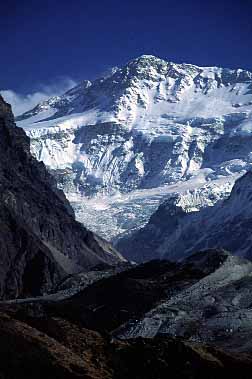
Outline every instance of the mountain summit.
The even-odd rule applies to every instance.
[[[207,186],[207,191],[202,191],[207,197],[208,204],[228,195],[235,180],[250,169],[252,160],[251,147],[252,137],[252,72],[240,69],[229,69],[214,67],[200,67],[190,64],[178,64],[147,55],[129,61],[124,67],[115,70],[110,74],[93,81],[86,81],[62,95],[39,104],[33,109],[17,118],[18,125],[23,126],[31,138],[33,154],[53,170],[59,185],[65,192],[76,210],[78,219],[106,237],[112,238],[128,231],[142,226],[157,207],[162,197],[172,192]],[[83,204],[83,197],[88,198],[88,210]],[[141,203],[145,205],[140,212]]]
[[[111,74],[93,81],[84,81],[79,85],[68,91],[61,96],[54,97],[39,104],[32,110],[25,113],[17,118],[18,122],[41,114],[36,121],[40,120],[52,119],[93,109],[94,107],[98,107],[98,111],[110,111],[119,118],[117,121],[122,120],[132,127],[138,119],[136,117],[151,111],[152,106],[152,102],[157,103],[167,101],[172,103],[183,99],[184,95],[192,95],[185,92],[189,89],[193,89],[195,93],[200,92],[206,95],[215,89],[229,86],[233,84],[250,82],[252,79],[252,73],[245,70],[238,69],[234,70],[215,67],[201,67],[190,64],[178,64],[161,59],[151,55],[144,55],[131,61],[123,67],[112,71]],[[197,109],[195,115],[206,114],[207,110],[203,110]],[[225,109],[215,109],[215,115],[222,114]],[[228,97],[236,99],[236,96],[227,96],[223,99],[228,105]],[[242,94],[240,90],[231,95]],[[183,110],[179,109],[177,113],[184,114]],[[188,102],[191,103],[195,100],[191,97]],[[35,120],[30,119],[29,124]],[[155,107],[157,112],[159,111],[158,107]],[[140,111],[144,108],[145,112]]]

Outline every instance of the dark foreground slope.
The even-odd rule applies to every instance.
[[[37,327],[32,326],[27,322],[20,321],[14,317],[0,313],[0,375],[1,379],[19,379],[23,378],[40,379],[50,378],[61,379],[87,378],[92,379],[126,379],[130,378],[139,379],[194,378],[222,378],[224,374],[231,378],[239,377],[250,378],[252,367],[252,358],[244,354],[235,355],[210,347],[172,338],[156,337],[152,339],[139,339],[124,341],[112,341],[96,332],[85,329],[59,318],[53,318],[46,322],[41,321]]]
[[[22,129],[16,128],[10,106],[0,97],[0,297],[16,297],[41,294],[47,291],[61,278],[67,274],[91,267],[101,263],[113,264],[121,260],[119,254],[105,241],[101,239],[75,221],[73,212],[62,191],[58,190],[55,182],[46,170],[44,164],[35,160],[30,153],[30,141]]]
[[[52,318],[61,318],[87,329],[91,329],[103,334],[108,334],[120,339],[128,339],[140,337],[149,338],[156,336],[172,336],[208,344],[235,351],[252,353],[252,263],[247,260],[234,256],[222,250],[210,250],[195,254],[181,263],[162,261],[153,261],[97,281],[75,295],[67,299],[61,300],[46,298],[30,301],[8,304],[0,307],[3,311],[14,309],[21,319],[27,321],[27,316],[38,320]]]
[[[50,301],[46,298],[35,301],[6,302],[0,304],[0,377],[4,379],[15,378],[81,378],[122,379],[213,378],[251,378],[252,364],[251,326],[248,319],[251,300],[251,281],[252,263],[233,256],[224,251],[207,251],[193,256],[182,263],[172,263],[161,261],[150,262],[96,282],[68,300],[60,301]],[[239,334],[235,331],[234,310],[239,314]],[[180,322],[179,327],[174,333],[166,328]],[[209,334],[204,336],[202,332],[204,324]],[[233,323],[233,333],[230,333],[229,322]],[[200,340],[201,332],[204,339]],[[216,325],[219,329],[216,334]]]

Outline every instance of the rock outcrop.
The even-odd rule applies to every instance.
[[[65,275],[74,272],[88,269],[103,262],[110,264],[122,260],[121,256],[105,241],[94,234],[75,221],[73,210],[62,191],[58,190],[54,179],[47,171],[43,163],[36,160],[30,153],[30,141],[23,130],[15,125],[11,108],[0,96],[0,249],[0,297],[12,297],[36,295],[46,292]]]
[[[251,240],[252,226],[252,172],[250,171],[237,180],[231,192],[230,196],[226,199],[219,199],[214,206],[207,206],[199,208],[194,208],[195,201],[192,197],[178,194],[171,196],[160,205],[158,209],[151,217],[147,225],[143,228],[129,236],[118,241],[117,248],[129,259],[139,262],[159,258],[173,260],[180,260],[196,251],[211,248],[223,248],[237,255],[252,259],[252,244]]]

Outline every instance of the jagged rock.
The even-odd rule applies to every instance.
[[[122,259],[118,253],[105,241],[86,229],[82,225],[75,221],[73,211],[63,192],[57,189],[56,182],[46,169],[43,163],[36,160],[30,153],[30,141],[23,130],[15,126],[14,119],[9,105],[0,97],[0,229],[0,297],[12,297],[36,295],[46,292],[66,274],[90,268],[102,262],[114,264]]]
[[[18,124],[23,127],[31,138],[33,154],[52,169],[60,186],[65,192],[75,208],[79,220],[105,237],[111,239],[130,230],[142,227],[157,208],[161,200],[172,191],[179,192],[182,180],[191,190],[212,181],[213,185],[208,192],[202,192],[202,202],[215,202],[211,197],[215,187],[221,195],[231,190],[234,180],[251,168],[252,73],[241,69],[234,70],[215,67],[200,67],[189,64],[179,64],[165,61],[156,57],[144,55],[129,62],[123,67],[115,70],[105,77],[89,82],[85,82],[62,95],[44,102],[18,118]],[[87,200],[82,196],[91,198],[86,207]]]
[[[188,203],[186,196],[176,195],[172,196],[161,204],[159,208],[152,216],[146,226],[128,237],[124,238],[117,243],[117,247],[129,259],[139,261],[145,261],[149,259],[163,258],[173,260],[180,260],[198,250],[209,248],[223,248],[235,254],[251,259],[252,257],[252,244],[251,240],[252,226],[252,172],[248,172],[244,176],[237,180],[231,192],[230,196],[226,199],[219,199],[213,207],[201,207],[197,209],[194,208],[195,200],[190,203],[191,196]]]

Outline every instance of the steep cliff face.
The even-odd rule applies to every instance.
[[[0,246],[0,297],[14,297],[40,294],[47,291],[61,278],[65,275],[83,269],[87,269],[102,262],[115,263],[122,259],[112,247],[105,241],[99,238],[76,221],[71,207],[62,191],[58,190],[55,181],[47,171],[43,163],[37,161],[30,153],[30,140],[22,129],[16,127],[10,106],[0,96]]]
[[[222,179],[234,183],[235,179],[250,169],[252,160],[251,148],[252,102],[252,73],[241,69],[236,70],[214,67],[200,67],[189,64],[178,64],[160,59],[153,56],[142,56],[129,62],[106,77],[100,78],[91,82],[84,82],[61,96],[52,98],[38,105],[32,110],[17,118],[19,125],[23,127],[31,138],[33,154],[55,172],[59,185],[65,192],[75,208],[79,220],[104,236],[114,236],[143,225],[159,204],[155,194],[161,191],[164,195],[170,192],[170,185],[191,180],[191,188],[195,188],[200,177],[202,183]],[[140,213],[135,201],[128,201],[131,194],[143,199]],[[115,198],[110,202],[111,196],[120,194],[120,198],[115,207]],[[89,210],[81,205],[91,198]],[[101,205],[97,208],[97,196]],[[158,189],[153,196],[152,189]]]

